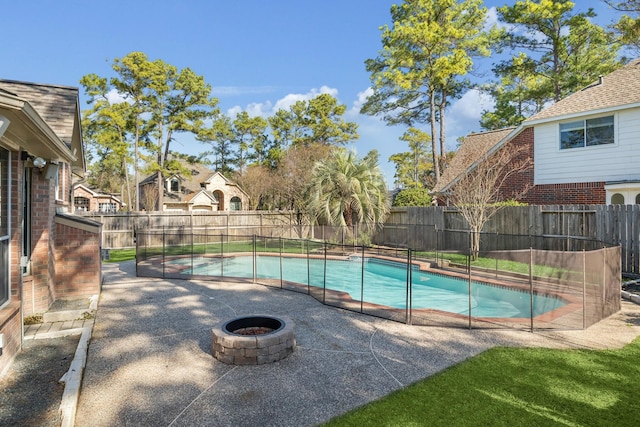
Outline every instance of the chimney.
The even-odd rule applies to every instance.
[[[599,77],[598,84],[600,85],[604,84],[603,83],[604,78],[603,75],[599,75]]]

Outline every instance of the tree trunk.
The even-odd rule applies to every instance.
[[[435,91],[431,90],[430,95],[430,121],[431,133],[432,153],[433,165],[434,169],[435,181],[437,182],[440,177],[440,171],[437,150],[437,145],[435,136],[436,134],[436,114],[435,109],[436,105],[435,100]]]
[[[158,170],[157,174],[158,196],[158,203],[157,210],[162,212],[163,208],[164,185],[163,179],[162,172]]]

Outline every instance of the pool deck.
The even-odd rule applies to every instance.
[[[135,262],[103,265],[104,283],[93,328],[75,421],[76,426],[149,425],[182,426],[313,426],[440,371],[495,346],[513,346],[598,349],[623,347],[640,334],[640,306],[623,300],[621,311],[586,330],[530,332],[518,330],[476,330],[412,326],[325,306],[308,295],[253,284],[135,277]],[[231,366],[214,359],[211,353],[211,331],[214,326],[239,315],[263,314],[289,317],[295,324],[297,347],[292,355],[276,363],[254,366]]]

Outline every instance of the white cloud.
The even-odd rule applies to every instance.
[[[514,25],[503,22],[499,20],[497,9],[495,6],[493,6],[487,9],[487,18],[485,22],[484,30],[489,31],[494,25],[500,29],[505,29],[509,31],[513,30],[515,28]]]
[[[348,110],[347,113],[350,116],[355,116],[359,115],[362,107],[366,101],[374,93],[373,88],[369,87],[363,91],[357,93],[357,98],[353,103],[351,109]]]
[[[255,116],[268,117],[273,115],[278,110],[282,109],[286,110],[299,101],[307,101],[316,97],[321,94],[329,94],[337,98],[338,90],[327,86],[322,86],[319,88],[312,88],[306,93],[291,93],[284,96],[273,103],[268,100],[264,102],[256,102],[248,104],[244,109],[239,106],[235,106],[227,110],[227,114],[232,117],[236,115],[241,111],[245,111],[251,116]]]
[[[127,96],[124,95],[120,93],[115,89],[111,89],[106,95],[107,101],[111,104],[116,104],[124,102],[127,102]]]
[[[457,139],[467,135],[472,132],[477,132],[481,130],[479,122],[483,111],[492,109],[494,105],[494,100],[485,93],[475,89],[471,89],[464,94],[460,99],[453,103],[446,115],[448,129],[447,130],[447,149],[452,151],[457,145]]]

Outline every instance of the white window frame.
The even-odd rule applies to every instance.
[[[559,123],[558,128],[558,149],[563,152],[579,149],[591,149],[599,147],[606,147],[615,146],[617,143],[617,131],[616,114],[610,114],[601,116],[585,118],[575,120],[571,120]],[[593,122],[600,119],[611,119],[611,125],[613,129],[613,141],[609,143],[599,144],[593,144],[589,145],[587,140],[588,134],[588,122]],[[582,145],[571,146],[567,147],[562,146],[562,133],[569,130],[582,130],[583,135]],[[563,127],[571,126],[572,125],[574,129],[563,129]]]

